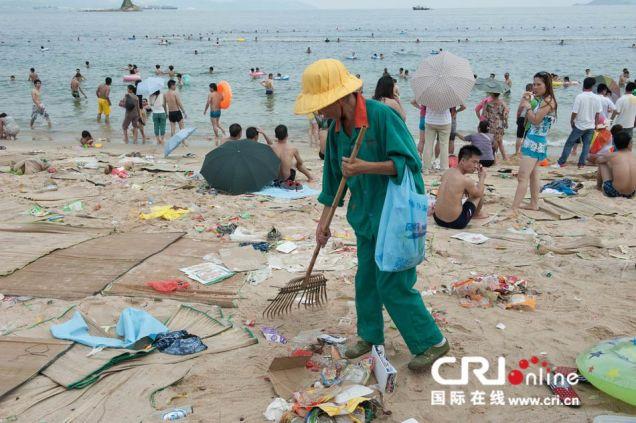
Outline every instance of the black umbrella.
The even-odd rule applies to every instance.
[[[218,148],[208,153],[205,158],[200,172],[211,187],[232,194],[240,194],[258,191],[275,179],[279,172],[280,160],[269,146],[248,140],[228,141]]]

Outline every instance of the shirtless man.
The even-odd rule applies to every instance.
[[[265,140],[268,145],[273,145],[273,142],[261,128],[253,127],[248,127],[245,132],[246,139],[251,141],[258,142],[259,138],[259,135],[263,135],[263,136]]]
[[[206,105],[204,111],[204,117],[207,113],[208,109],[210,110],[210,118],[214,133],[215,137],[215,145],[219,145],[219,129],[224,136],[226,131],[220,126],[220,119],[221,113],[220,104],[223,100],[223,95],[219,92],[216,84],[212,82],[209,86],[209,93],[207,98]]]
[[[294,169],[294,161],[298,170],[306,176],[309,182],[313,181],[313,178],[310,172],[305,168],[297,148],[291,146],[287,143],[288,135],[288,131],[286,125],[278,125],[275,129],[276,143],[270,147],[281,161],[279,172],[279,180],[284,181],[295,181],[296,169]]]
[[[229,136],[222,139],[220,143],[224,143],[230,141],[234,141],[241,140],[242,136],[242,129],[241,125],[237,123],[234,123],[229,126],[228,130],[229,132]]]
[[[266,92],[265,92],[267,96],[271,96],[275,93],[274,92],[273,73],[269,73],[267,79],[263,81],[261,81],[261,85],[266,88]]]
[[[174,70],[174,66],[170,64],[168,69],[169,69],[167,73],[168,75],[171,79],[175,77],[176,76],[176,72]]]
[[[161,67],[158,63],[155,67],[155,75],[160,76],[164,75],[164,73],[161,69]]]
[[[30,72],[28,77],[28,81],[30,82],[34,82],[39,79],[39,77],[34,68],[30,68]]]
[[[105,123],[108,124],[110,123],[110,112],[111,102],[109,97],[110,93],[110,85],[112,84],[112,80],[109,76],[105,79],[105,83],[99,85],[96,91],[96,95],[98,100],[98,105],[97,122],[100,123],[102,114],[106,115],[105,116]]]
[[[84,97],[84,98],[88,98],[87,97],[81,86],[80,81],[81,83],[81,74],[77,73],[72,79],[70,83],[70,85],[72,96],[75,100],[80,100],[80,93],[85,96]]]
[[[44,105],[41,100],[41,82],[38,78],[34,82],[34,87],[31,93],[33,104],[32,113],[30,123],[31,130],[33,128],[36,120],[38,116],[42,116],[47,122],[49,129],[51,128],[51,121],[49,116],[46,110]]]
[[[486,173],[479,161],[481,156],[480,150],[473,145],[466,145],[459,150],[457,167],[446,170],[442,177],[434,210],[434,220],[440,226],[453,229],[464,229],[473,217],[478,218],[486,218],[481,212],[483,203]],[[475,184],[474,180],[467,176],[473,172],[478,171],[479,182]],[[464,195],[469,196],[462,206]]]
[[[176,89],[176,82],[172,79],[168,81],[168,91],[165,95],[165,100],[168,111],[168,119],[170,122],[171,132],[171,136],[175,134],[176,126],[178,123],[179,129],[184,129],[184,120],[187,116],[179,95]]]
[[[597,158],[598,167],[597,180],[597,188],[603,192],[607,197],[620,197],[631,198],[636,195],[636,159],[632,152],[632,139],[628,132],[622,131],[615,135],[613,140],[616,151]]]

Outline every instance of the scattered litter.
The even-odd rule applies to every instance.
[[[211,285],[222,281],[234,275],[234,272],[221,265],[210,262],[206,262],[180,269],[179,270],[183,272],[190,278],[205,285]]]
[[[50,164],[44,159],[26,159],[20,161],[16,163],[11,166],[11,170],[19,175],[26,175],[38,173],[47,170]]]
[[[282,253],[288,254],[297,249],[298,248],[297,244],[294,243],[290,241],[287,241],[280,244],[276,247],[276,250]]]
[[[80,200],[76,200],[64,206],[62,210],[66,213],[73,212],[75,212],[83,210],[84,206],[82,201]]]
[[[534,296],[527,295],[527,281],[515,276],[505,276],[489,274],[476,276],[451,284],[451,292],[461,297],[460,305],[467,308],[480,307],[491,307],[496,304],[500,304],[504,308],[510,308],[534,310],[536,307],[536,300]]]
[[[236,227],[233,232],[230,236],[230,240],[237,242],[264,242],[266,241],[263,236],[254,233],[248,230],[241,227]]]
[[[245,242],[243,243],[239,243],[239,246],[242,247],[249,245],[255,250],[262,252],[268,252],[272,247],[271,243],[265,242]]]
[[[256,286],[260,284],[269,278],[272,274],[271,267],[265,267],[265,268],[249,272],[246,278],[246,282],[251,285]]]
[[[261,331],[265,339],[270,342],[275,343],[282,344],[286,344],[287,340],[277,329],[272,327],[262,326]]]
[[[152,281],[146,282],[146,285],[152,288],[157,291],[162,292],[169,292],[180,291],[188,289],[190,285],[189,283],[180,279],[167,279],[169,280]]]
[[[520,229],[519,229],[511,227],[507,229],[509,232],[517,234],[528,235],[536,236],[538,234],[530,227],[524,227]]]
[[[334,336],[327,334],[322,334],[317,337],[317,340],[324,343],[333,345],[336,344],[341,344],[346,342],[347,338],[339,336]]]
[[[472,244],[481,244],[491,239],[479,233],[462,232],[452,236],[451,238],[459,239]]]
[[[179,420],[185,418],[193,412],[192,407],[190,406],[181,406],[183,407],[178,407],[154,413],[154,416],[158,417],[158,420],[163,421],[174,421]]]
[[[506,325],[502,323],[498,323],[496,326],[497,329],[504,330],[506,329]]]
[[[215,229],[215,230],[220,236],[233,234],[237,228],[237,224],[232,223],[228,225],[217,225]]]
[[[282,417],[286,412],[291,410],[291,406],[284,399],[279,397],[274,399],[268,406],[264,414],[265,418],[269,421],[280,422]]]
[[[112,168],[109,173],[111,175],[119,177],[121,179],[127,179],[129,176],[128,172],[122,167],[118,167],[116,168]]]
[[[176,206],[156,206],[151,209],[151,213],[141,213],[139,217],[143,220],[148,220],[152,219],[159,218],[170,221],[178,219],[189,212],[189,209]]]
[[[159,334],[152,344],[155,347],[161,352],[172,355],[188,355],[197,353],[205,350],[208,348],[202,341],[200,337],[190,334],[184,330],[177,331],[174,331],[163,334]]]
[[[273,226],[269,233],[268,231],[267,237],[267,241],[270,242],[276,242],[282,239],[282,236],[280,232],[274,227]]]
[[[240,272],[258,270],[267,266],[267,255],[253,249],[253,248],[237,247],[222,249],[219,252],[221,259],[226,268],[235,272]]]
[[[374,345],[371,352],[374,360],[373,371],[379,386],[382,393],[391,393],[394,391],[397,371],[385,356],[384,349],[382,346]]]

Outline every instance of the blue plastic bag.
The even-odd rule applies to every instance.
[[[425,243],[427,223],[428,200],[426,194],[417,193],[412,173],[407,169],[404,175],[401,186],[389,180],[381,217],[375,251],[375,260],[379,270],[387,272],[397,272],[412,268],[421,263],[425,256]]]

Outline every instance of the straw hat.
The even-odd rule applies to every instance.
[[[322,59],[313,63],[306,68],[302,76],[302,93],[297,97],[294,110],[295,114],[306,114],[314,112],[330,105],[349,94],[358,90],[362,87],[362,81],[350,73],[346,68],[343,63],[335,59]]]

